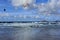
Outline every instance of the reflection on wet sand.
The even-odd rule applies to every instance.
[[[60,25],[48,25],[44,24],[46,25],[35,24],[35,26],[30,24],[21,24],[18,26],[10,26],[12,25],[6,26],[6,23],[4,26],[4,24],[0,26],[0,40],[60,40]],[[8,25],[8,24],[7,23],[7,25]],[[17,24],[16,23],[16,25],[17,25]]]

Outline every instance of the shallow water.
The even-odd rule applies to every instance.
[[[29,25],[29,26],[27,26],[28,24],[25,25],[25,27],[21,27],[24,26],[24,24],[22,26],[12,26],[10,25],[10,26],[4,26],[4,25],[0,26],[0,40],[60,40],[60,25],[42,25],[41,26],[39,25],[37,27],[35,27],[37,25],[35,24],[35,26],[33,27],[33,25]],[[7,24],[8,25],[8,24]],[[38,27],[39,26],[39,27]]]

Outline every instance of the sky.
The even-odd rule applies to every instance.
[[[42,21],[42,20],[47,20],[47,21],[55,21],[55,20],[60,20],[59,18],[60,16],[59,15],[57,16],[57,15],[49,15],[49,16],[47,14],[46,15],[43,15],[43,14],[38,14],[38,10],[37,9],[31,8],[27,10],[24,10],[23,6],[20,5],[24,4],[25,1],[24,0],[0,0],[0,15],[3,15],[0,17],[0,21]],[[44,3],[44,4],[48,2],[48,0],[33,0],[32,4],[34,4],[34,3],[38,5],[38,4],[40,4],[40,3]],[[31,0],[28,1],[28,3],[31,3]],[[26,19],[25,16],[29,16]],[[6,9],[6,11],[4,12],[4,9]],[[22,15],[22,17],[18,15]],[[19,1],[21,1],[20,3]],[[20,19],[19,17],[21,17]],[[57,17],[56,19],[55,17]],[[24,19],[23,16],[24,16]],[[18,8],[16,9],[16,8]],[[12,15],[10,16],[10,15]],[[26,15],[24,16],[24,15]],[[31,16],[33,16],[31,17]],[[34,17],[32,18],[32,17]],[[3,17],[2,16],[3,16]],[[7,17],[6,17],[7,16]],[[8,17],[9,16],[9,17]],[[19,16],[19,17],[18,17]]]
[[[6,8],[6,11],[9,12],[13,12],[18,11],[16,12],[24,11],[26,10],[23,10],[23,8],[21,8],[21,7],[16,10],[15,9],[12,5],[10,1],[11,0],[0,0],[0,12],[3,12],[3,9]],[[45,3],[48,1],[46,0],[36,0],[36,4],[44,2]]]

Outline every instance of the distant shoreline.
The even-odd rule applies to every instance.
[[[43,22],[60,22],[60,21],[0,21],[0,23],[33,23],[38,22],[36,23]]]

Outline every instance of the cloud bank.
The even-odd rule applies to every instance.
[[[37,12],[41,14],[42,13],[46,14],[44,13],[52,14],[50,13],[57,14],[58,14],[58,12],[60,9],[60,0],[50,0],[46,3],[39,3],[41,4],[37,6],[39,6],[38,9],[39,12]]]
[[[41,3],[36,6],[36,4],[35,4],[36,0],[11,0],[11,3],[14,7],[17,8],[21,6],[23,7],[23,9],[29,9],[30,8],[31,9],[31,7],[34,8],[35,6],[38,9],[38,11],[42,12],[42,13],[52,13],[52,12],[56,12],[57,9],[58,9],[58,7],[60,7],[60,0],[48,0],[48,2],[47,3]],[[31,5],[31,6],[30,6]]]

